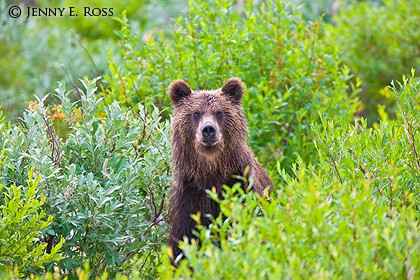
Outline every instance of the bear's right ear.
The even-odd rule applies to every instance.
[[[177,80],[173,82],[172,82],[170,86],[169,87],[169,94],[171,98],[173,106],[174,105],[175,105],[184,98],[189,96],[191,93],[191,89],[187,83],[185,81],[181,80]]]

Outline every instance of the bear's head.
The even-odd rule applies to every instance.
[[[246,120],[244,116],[241,101],[244,91],[244,87],[242,81],[238,78],[230,78],[221,89],[206,91],[208,90],[193,91],[185,81],[181,80],[174,81],[169,88],[169,92],[174,110],[172,128],[172,138],[174,149],[183,149],[186,153],[196,151],[199,156],[204,156],[210,158],[221,154],[225,151],[245,144],[247,135],[247,131]]]

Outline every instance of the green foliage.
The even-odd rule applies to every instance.
[[[40,239],[45,230],[53,221],[53,216],[46,217],[46,211],[42,208],[46,201],[46,197],[42,195],[38,198],[40,176],[34,177],[34,168],[31,168],[28,174],[27,186],[17,186],[16,184],[5,189],[1,184],[0,188],[3,192],[0,196],[0,272],[8,272],[17,277],[27,276],[31,273],[45,271],[45,266],[50,263],[61,259],[61,254],[58,253],[63,244],[64,238],[58,244],[51,248],[49,253],[45,253],[47,244],[43,244]]]
[[[90,42],[95,40],[116,39],[115,30],[119,29],[119,23],[113,17],[120,16],[124,10],[130,19],[136,32],[143,32],[147,33],[153,28],[161,28],[165,30],[170,22],[170,18],[178,16],[180,10],[185,10],[187,1],[183,0],[161,0],[157,1],[143,0],[125,0],[121,1],[103,0],[91,0],[89,3],[77,2],[70,0],[60,0],[55,3],[54,7],[61,7],[66,8],[68,14],[68,7],[74,7],[74,12],[78,14],[78,17],[72,17],[66,16],[65,20],[60,17],[47,18],[44,23],[51,28],[58,27],[67,31],[71,30]],[[37,4],[43,7],[51,7],[50,1],[46,0],[38,0]],[[99,9],[101,9],[101,15],[96,17],[99,13]]]
[[[409,124],[404,121],[391,122],[385,121],[379,124],[376,129],[368,128],[365,119],[352,125],[323,120],[320,125],[314,125],[315,139],[319,160],[318,165],[306,164],[300,159],[293,168],[293,176],[288,174],[279,166],[278,170],[284,181],[269,201],[257,199],[255,194],[246,194],[237,186],[227,190],[224,199],[220,201],[215,194],[209,194],[219,202],[226,221],[219,215],[209,229],[200,229],[199,236],[201,247],[197,249],[197,242],[182,244],[187,259],[175,270],[167,261],[162,268],[162,278],[207,279],[272,279],[295,278],[393,279],[400,278],[415,279],[419,277],[420,255],[420,229],[419,225],[420,201],[420,171],[414,146],[418,147],[420,141],[416,135],[413,143],[407,125],[417,128],[420,123],[420,82],[416,77],[405,79],[401,88],[394,88],[399,97],[402,115],[411,116]]]
[[[243,6],[232,5],[231,1],[190,1],[190,9],[185,15],[177,19],[173,28],[172,38],[168,39],[161,35],[148,37],[143,43],[129,27],[127,19],[123,15],[122,22],[120,50],[125,64],[117,65],[110,56],[110,68],[111,76],[106,78],[110,84],[107,102],[117,99],[123,104],[134,106],[139,103],[146,104],[154,104],[161,108],[169,107],[169,98],[166,92],[171,80],[184,79],[195,89],[208,89],[221,87],[226,79],[236,75],[243,80],[248,88],[243,101],[250,128],[251,143],[261,160],[275,164],[275,160],[285,161],[284,165],[289,167],[296,158],[298,153],[306,160],[310,160],[315,152],[312,141],[313,134],[310,128],[310,122],[317,121],[319,110],[333,120],[340,119],[350,122],[357,106],[354,88],[348,89],[347,82],[351,76],[346,69],[339,67],[339,60],[334,52],[328,52],[320,38],[322,31],[318,23],[306,24],[297,13],[287,13],[285,4],[281,1],[270,1],[266,4],[255,5],[251,0]],[[352,92],[350,97],[346,91]]]
[[[371,124],[378,119],[377,104],[386,105],[387,112],[394,115],[395,98],[387,90],[383,90],[392,80],[399,79],[402,73],[408,73],[411,68],[420,68],[420,31],[418,27],[420,20],[420,1],[384,0],[383,5],[373,6],[364,2],[349,7],[333,18],[334,25],[330,25],[328,39],[331,44],[337,45],[344,63],[350,67],[351,71],[363,80],[363,89],[361,98],[366,107],[365,114]]]
[[[46,92],[53,91],[57,80],[63,80],[75,87],[79,85],[77,79],[86,76],[100,75],[105,72],[107,66],[105,44],[105,40],[88,41],[74,31],[56,25],[52,28],[39,17],[26,19],[24,17],[17,19],[11,18],[8,14],[8,7],[4,1],[0,1],[0,57],[0,67],[2,75],[0,75],[0,104],[7,116],[20,115],[29,101],[34,100],[34,96],[43,96]],[[26,11],[25,7],[21,4],[21,10]]]
[[[95,81],[82,81],[84,89],[77,89],[81,100],[73,103],[62,82],[55,93],[60,103],[56,114],[51,114],[50,108],[44,105],[45,98],[24,113],[21,123],[5,129],[0,135],[0,149],[6,149],[5,155],[9,159],[2,172],[1,182],[23,180],[22,176],[30,166],[34,166],[42,176],[39,187],[47,198],[46,203],[47,213],[54,216],[54,222],[47,230],[50,239],[56,240],[62,237],[66,239],[62,247],[63,259],[58,263],[58,267],[75,275],[76,268],[88,261],[95,273],[100,274],[106,269],[111,275],[121,268],[128,270],[132,262],[137,262],[145,267],[144,274],[153,275],[160,260],[160,244],[166,240],[164,219],[166,214],[166,194],[169,188],[170,173],[169,166],[169,126],[167,121],[161,123],[158,109],[148,110],[141,108],[138,113],[123,109],[115,102],[101,110],[103,100],[96,95]],[[67,124],[69,132],[67,139],[60,138],[51,123],[53,118],[62,118],[62,123]]]
[[[382,0],[320,0],[316,1],[306,0],[289,0],[290,4],[294,7],[298,7],[302,14],[305,19],[313,21],[321,17],[326,22],[330,22],[332,17],[340,11],[342,10],[346,10],[348,7],[358,3],[359,2],[363,2],[367,3],[372,6],[376,6],[382,3]]]
[[[70,7],[74,7],[74,10],[78,17],[68,17],[67,20],[63,20],[59,17],[51,19],[48,19],[55,24],[66,28],[67,29],[72,29],[83,37],[93,39],[101,39],[115,37],[114,30],[118,29],[118,23],[112,19],[115,16],[120,15],[123,10],[127,11],[129,17],[135,19],[139,27],[143,29],[150,15],[143,12],[146,7],[150,2],[150,0],[135,1],[131,0],[116,1],[108,0],[103,1],[95,0],[83,4],[68,0],[60,0],[58,6],[67,8]],[[51,4],[46,1],[42,6],[51,7]]]
[[[392,81],[392,87],[391,87],[397,98],[397,102],[399,110],[398,115],[402,122],[407,139],[409,141],[410,145],[411,164],[410,165],[414,172],[417,171],[418,176],[420,173],[420,159],[419,150],[420,136],[418,132],[420,131],[420,80],[414,78],[415,70],[411,69],[411,77],[403,76],[403,84],[397,82],[398,88]]]
[[[176,16],[176,11],[168,7],[175,5],[179,8],[184,8],[183,1],[179,0],[167,0],[158,2],[125,0],[117,2],[113,1],[90,1],[86,3],[63,0],[53,2],[44,0],[30,1],[23,1],[32,7],[47,8],[66,8],[64,16],[38,17],[30,17],[26,19],[26,6],[20,1],[14,1],[0,0],[0,67],[1,71],[0,80],[0,104],[8,117],[19,116],[29,102],[35,99],[34,95],[39,97],[54,90],[57,81],[61,80],[74,87],[80,86],[78,78],[102,75],[107,72],[107,49],[112,55],[115,61],[120,61],[118,55],[113,52],[116,39],[115,30],[119,27],[119,23],[113,19],[113,16],[84,16],[84,7],[95,8],[112,8],[115,16],[126,10],[131,19],[136,30],[143,30],[147,27],[168,25],[169,17]],[[17,19],[10,17],[8,13],[9,4],[13,3],[21,7],[23,12],[21,17]],[[70,6],[79,16],[75,17],[68,16]]]

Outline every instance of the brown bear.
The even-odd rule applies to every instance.
[[[252,190],[262,196],[267,187],[269,191],[273,183],[268,175],[258,162],[251,151],[246,142],[248,133],[246,121],[241,102],[244,91],[243,82],[238,78],[230,78],[221,89],[213,90],[192,91],[188,84],[182,80],[174,81],[169,88],[169,93],[173,108],[173,119],[171,128],[173,173],[172,180],[172,194],[170,206],[172,226],[169,237],[169,244],[175,258],[181,254],[177,243],[185,237],[193,238],[193,231],[196,225],[191,215],[200,212],[202,225],[208,226],[210,222],[209,215],[217,217],[220,211],[218,204],[209,198],[206,192],[214,187],[220,196],[224,184],[230,186],[239,181],[231,175],[243,175],[246,168],[251,167],[248,174],[254,178]]]

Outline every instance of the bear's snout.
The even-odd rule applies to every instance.
[[[208,116],[204,116],[198,127],[196,134],[196,138],[197,142],[195,142],[201,146],[201,147],[205,147],[207,152],[208,152],[207,148],[210,148],[214,147],[219,143],[221,139],[221,135],[217,124],[212,117]]]
[[[215,146],[218,142],[219,140],[217,136],[218,136],[217,126],[213,123],[209,121],[206,121],[201,127],[201,144],[207,147],[211,147]]]
[[[202,129],[202,134],[204,142],[205,141],[212,140],[212,138],[215,138],[216,133],[216,129],[215,125],[211,123],[206,123]]]

